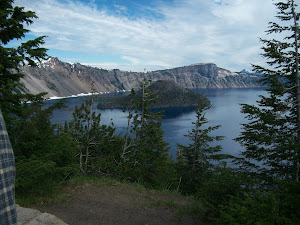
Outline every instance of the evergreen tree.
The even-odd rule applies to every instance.
[[[44,44],[44,35],[33,40],[29,40],[21,44],[17,47],[8,47],[8,44],[12,41],[21,39],[25,37],[25,34],[30,31],[24,27],[33,23],[33,19],[37,18],[36,14],[31,11],[24,11],[24,7],[12,6],[14,0],[1,0],[0,3],[0,73],[0,107],[7,120],[9,113],[13,113],[18,115],[22,110],[20,108],[20,103],[27,100],[33,100],[41,97],[41,95],[37,96],[20,94],[17,89],[20,88],[20,79],[24,76],[18,72],[18,66],[21,64],[28,64],[32,66],[36,65],[36,60],[46,59],[46,49],[39,46]]]
[[[300,14],[296,12],[295,0],[286,0],[288,1],[276,3],[278,10],[279,23],[271,22],[267,34],[277,35],[275,33],[282,33],[280,37],[284,35],[284,39],[277,40],[275,39],[269,40],[261,39],[264,45],[262,48],[265,52],[261,55],[267,59],[268,68],[257,65],[253,65],[255,72],[264,74],[262,81],[267,87],[265,96],[261,96],[258,102],[258,106],[243,104],[242,108],[242,112],[246,114],[249,120],[249,124],[243,124],[243,130],[240,136],[237,140],[247,149],[241,153],[243,157],[240,162],[241,167],[241,171],[245,173],[252,184],[252,188],[245,190],[246,185],[242,185],[244,193],[230,197],[229,204],[221,207],[220,218],[217,224],[243,224],[247,223],[256,224],[298,224],[300,216],[299,210],[300,188],[299,178],[300,148],[300,93],[299,60],[298,50],[299,46],[299,27],[298,23]],[[259,186],[264,188],[258,191]]]
[[[203,128],[204,125],[208,123],[208,121],[205,117],[205,111],[209,109],[211,106],[208,100],[203,96],[200,98],[198,107],[196,111],[196,121],[192,123],[196,126],[185,136],[189,138],[190,143],[187,147],[178,143],[178,153],[177,151],[178,159],[178,169],[182,180],[181,189],[185,192],[191,193],[195,192],[204,178],[213,167],[212,161],[223,158],[221,154],[215,154],[221,151],[221,146],[219,145],[213,147],[209,144],[214,141],[218,141],[224,138],[221,136],[210,136],[209,133],[219,128],[221,126],[208,126],[207,128]]]
[[[51,124],[51,118],[53,110],[62,107],[61,102],[45,109],[42,102],[44,93],[36,95],[26,94],[21,94],[22,86],[20,80],[23,76],[17,68],[21,65],[25,65],[36,66],[36,62],[47,58],[46,49],[41,47],[44,42],[45,35],[32,40],[28,40],[22,43],[22,40],[29,31],[27,28],[37,17],[35,13],[31,11],[25,11],[23,7],[13,6],[14,0],[0,0],[0,107],[5,118],[10,138],[16,158],[17,175],[16,180],[16,194],[24,196],[25,193],[35,193],[47,189],[52,189],[52,185],[60,181],[73,170],[74,161],[72,143],[69,142],[60,135],[55,134],[55,126]],[[31,101],[33,104],[24,104],[25,101]]]
[[[22,114],[11,124],[10,137],[16,159],[16,168],[17,172],[16,183],[16,192],[17,196],[24,196],[30,193],[34,195],[42,191],[51,191],[54,185],[55,185],[71,174],[76,171],[75,156],[75,143],[69,139],[67,134],[60,131],[60,128],[55,125],[51,124],[51,119],[53,111],[63,106],[61,101],[45,109],[42,102],[35,102],[28,106],[27,104],[23,107]]]
[[[116,151],[120,149],[121,145],[121,138],[115,134],[115,129],[112,124],[110,125],[101,125],[101,114],[97,114],[93,109],[93,104],[96,98],[93,94],[79,107],[75,106],[73,117],[67,126],[65,124],[65,129],[70,133],[71,137],[75,142],[77,147],[78,154],[77,154],[79,161],[79,166],[81,173],[96,173],[99,175],[114,176],[116,171],[115,160]]]
[[[78,151],[80,172],[86,173],[91,165],[90,159],[94,158],[96,149],[99,143],[98,143],[101,136],[100,125],[101,114],[96,115],[92,108],[94,100],[94,96],[93,96],[85,101],[85,103],[82,103],[80,107],[75,106],[73,117],[69,123],[69,131],[74,141],[76,142]]]
[[[266,34],[282,33],[286,37],[281,41],[273,39],[271,40],[260,39],[264,45],[262,56],[267,59],[268,68],[257,65],[253,66],[255,72],[264,74],[262,81],[267,87],[267,95],[261,96],[257,106],[243,104],[242,109],[242,113],[246,113],[249,120],[249,124],[243,124],[243,130],[238,140],[242,145],[246,146],[246,150],[241,154],[244,156],[243,169],[247,168],[249,172],[271,178],[299,181],[300,153],[300,86],[299,63],[299,56],[298,52],[300,35],[298,22],[300,14],[296,12],[296,6],[293,0],[287,0],[289,1],[276,3],[278,10],[279,23],[271,22]]]
[[[142,93],[140,99],[136,100],[134,91],[132,91],[131,98],[132,106],[134,110],[133,112],[129,112],[129,118],[131,120],[131,131],[129,135],[131,140],[130,149],[130,155],[126,156],[131,160],[127,162],[131,165],[132,170],[131,175],[134,180],[137,180],[154,187],[161,188],[170,188],[175,180],[175,175],[174,164],[171,160],[168,150],[168,144],[165,142],[161,125],[162,112],[155,113],[151,111],[151,105],[156,102],[158,97],[152,92],[148,88],[150,81],[145,81],[140,84],[140,88]],[[128,133],[124,139],[128,138]]]

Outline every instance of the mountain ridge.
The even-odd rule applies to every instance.
[[[260,87],[259,81],[260,77],[255,75],[251,75],[246,73],[237,73],[218,67],[213,63],[199,63],[170,69],[153,71],[144,73],[140,72],[134,72],[122,71],[118,69],[109,70],[83,65],[79,63],[72,63],[63,62],[54,57],[49,57],[49,59],[41,62],[37,67],[26,66],[22,66],[18,69],[25,76],[20,80],[23,85],[19,90],[23,93],[27,93],[36,94],[42,92],[48,92],[47,97],[57,96],[58,97],[69,96],[78,94],[91,92],[92,86],[99,93],[104,92],[121,91],[139,88],[139,83],[146,79],[154,81],[161,80],[172,80],[184,88],[237,88]]]

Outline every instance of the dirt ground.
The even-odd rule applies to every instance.
[[[189,199],[173,194],[155,191],[143,188],[136,188],[126,184],[116,183],[110,184],[88,183],[90,184],[68,186],[65,190],[67,194],[63,202],[48,204],[44,204],[36,208],[43,212],[48,212],[58,217],[70,225],[192,225],[209,224],[202,221],[201,216],[189,213],[182,213],[182,209],[187,208],[192,205],[193,200]]]

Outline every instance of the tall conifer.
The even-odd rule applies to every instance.
[[[268,35],[279,33],[285,37],[281,40],[271,39],[272,40],[260,39],[264,45],[262,48],[264,52],[262,56],[267,59],[268,66],[264,67],[257,65],[253,65],[254,71],[264,75],[262,81],[267,87],[267,95],[261,96],[257,106],[244,104],[241,111],[246,114],[249,120],[249,124],[243,124],[243,130],[238,140],[242,145],[246,146],[246,150],[242,154],[245,158],[243,166],[256,174],[272,178],[299,181],[300,153],[300,88],[299,65],[299,56],[298,52],[299,44],[299,13],[296,12],[295,0],[288,0],[288,1],[276,3],[278,10],[278,16],[279,22],[270,22],[267,32]]]
[[[134,91],[132,97],[132,103],[135,110],[135,114],[133,117],[132,128],[131,130],[133,138],[132,154],[133,154],[131,161],[134,165],[134,175],[135,179],[143,181],[145,183],[155,187],[162,188],[170,187],[172,184],[175,171],[174,171],[172,166],[173,164],[168,153],[168,143],[165,142],[163,134],[161,119],[162,117],[161,113],[156,113],[151,110],[151,105],[156,102],[158,96],[154,93],[150,91],[148,87],[151,81],[144,80],[140,85],[140,90],[141,94],[139,99],[134,99]]]
[[[196,121],[192,123],[194,126],[188,135],[184,135],[189,138],[190,143],[186,146],[178,144],[178,149],[177,153],[178,157],[178,168],[182,181],[181,185],[183,190],[190,193],[195,192],[201,183],[213,166],[213,160],[217,160],[228,157],[219,153],[222,149],[220,145],[212,146],[210,144],[215,141],[219,141],[223,139],[223,136],[211,136],[210,133],[215,130],[221,126],[207,126],[208,121],[205,116],[206,112],[211,106],[208,99],[203,96],[199,99],[199,104],[196,113]]]

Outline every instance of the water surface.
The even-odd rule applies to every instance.
[[[204,93],[208,97],[212,104],[212,106],[206,113],[206,117],[209,121],[208,125],[211,126],[221,125],[221,127],[210,134],[215,135],[225,136],[224,140],[212,144],[214,145],[219,144],[223,147],[223,152],[236,156],[243,150],[243,147],[232,139],[238,137],[241,130],[241,124],[246,122],[245,115],[240,113],[241,108],[240,104],[256,104],[256,101],[260,98],[257,96],[266,93],[262,88],[251,88],[243,89],[237,88],[239,89],[197,89],[193,91]],[[192,122],[196,120],[196,115],[193,109],[172,108],[162,121],[162,128],[164,131],[165,140],[169,143],[171,153],[175,156],[176,148],[176,144],[178,143],[186,145],[189,141],[187,137],[184,136],[193,128]],[[123,110],[117,109],[112,109],[98,110],[96,104],[92,107],[97,113],[101,113],[101,121],[105,124],[110,124],[112,120],[116,127],[118,132],[125,132],[127,124],[127,113],[124,113]],[[63,110],[59,110],[55,111],[52,121],[54,123],[63,123],[71,119],[75,105],[80,105],[86,97],[68,98],[67,108]],[[47,104],[51,104],[57,100],[47,101]],[[122,95],[123,93],[112,94],[115,95]]]

